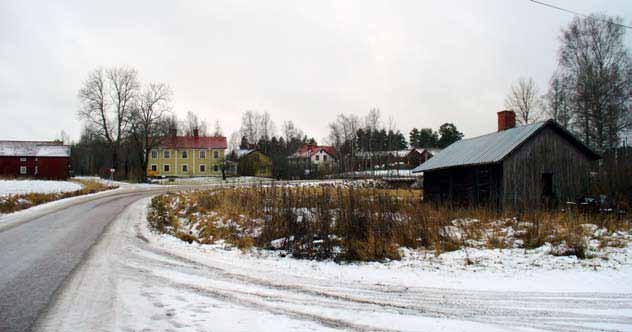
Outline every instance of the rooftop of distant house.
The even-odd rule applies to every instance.
[[[336,157],[336,152],[334,146],[321,146],[313,144],[305,144],[298,149],[295,153],[290,156],[296,158],[309,158],[313,155],[321,151],[321,150],[332,156]]]
[[[220,136],[200,136],[196,130],[193,135],[183,136],[166,136],[161,139],[159,146],[160,148],[175,149],[227,149],[227,142],[226,137]]]
[[[0,142],[0,156],[5,157],[70,157],[70,147],[64,144],[60,141],[21,141],[5,140]]]

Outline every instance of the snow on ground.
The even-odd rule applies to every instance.
[[[292,259],[270,251],[243,252],[220,245],[190,245],[171,236],[155,234],[147,228],[146,209],[149,199],[144,199],[130,207],[111,226],[83,264],[63,288],[55,304],[40,323],[39,331],[101,330],[106,331],[372,331],[537,331],[548,330],[571,331],[632,331],[632,271],[629,247],[611,257],[619,263],[597,267],[586,266],[568,257],[556,257],[517,250],[484,250],[467,252],[469,257],[478,257],[480,263],[465,265],[465,252],[453,252],[434,258],[409,251],[401,262],[340,264]]]
[[[0,196],[3,196],[17,194],[40,193],[49,193],[70,192],[82,189],[82,185],[78,183],[69,181],[36,180],[0,180]]]

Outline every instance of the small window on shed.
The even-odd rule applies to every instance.
[[[553,174],[551,173],[543,173],[542,176],[542,192],[543,196],[550,197],[554,196],[553,195]]]
[[[25,166],[21,166],[20,169],[20,174],[23,175],[27,174],[27,167]]]
[[[24,158],[20,158],[21,163],[22,162],[26,162],[27,160],[27,158],[23,157]]]

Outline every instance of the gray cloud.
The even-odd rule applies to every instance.
[[[238,128],[243,110],[268,110],[276,123],[292,118],[299,127],[320,140],[327,135],[327,123],[340,112],[362,114],[372,107],[380,107],[385,117],[392,116],[405,133],[414,126],[438,127],[442,122],[453,122],[470,137],[495,129],[495,112],[502,108],[504,96],[510,84],[520,76],[533,76],[543,91],[556,63],[559,29],[573,19],[570,15],[532,4],[528,1],[244,1],[111,1],[99,3],[80,1],[53,3],[52,1],[8,1],[0,2],[0,110],[2,117],[0,131],[2,139],[51,139],[63,129],[78,138],[81,125],[76,117],[77,103],[76,94],[85,75],[95,67],[122,64],[137,67],[144,81],[164,81],[175,89],[174,110],[181,115],[190,109],[211,123],[218,117],[227,135]],[[587,13],[598,11],[632,18],[632,3],[624,0],[579,1],[557,0],[557,4]]]

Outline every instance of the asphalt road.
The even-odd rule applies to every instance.
[[[0,230],[0,331],[15,332],[30,331],[39,316],[45,309],[67,277],[78,265],[91,246],[95,244],[108,225],[129,205],[152,193],[131,193],[109,196],[71,206],[65,209],[29,221],[8,229]]]

